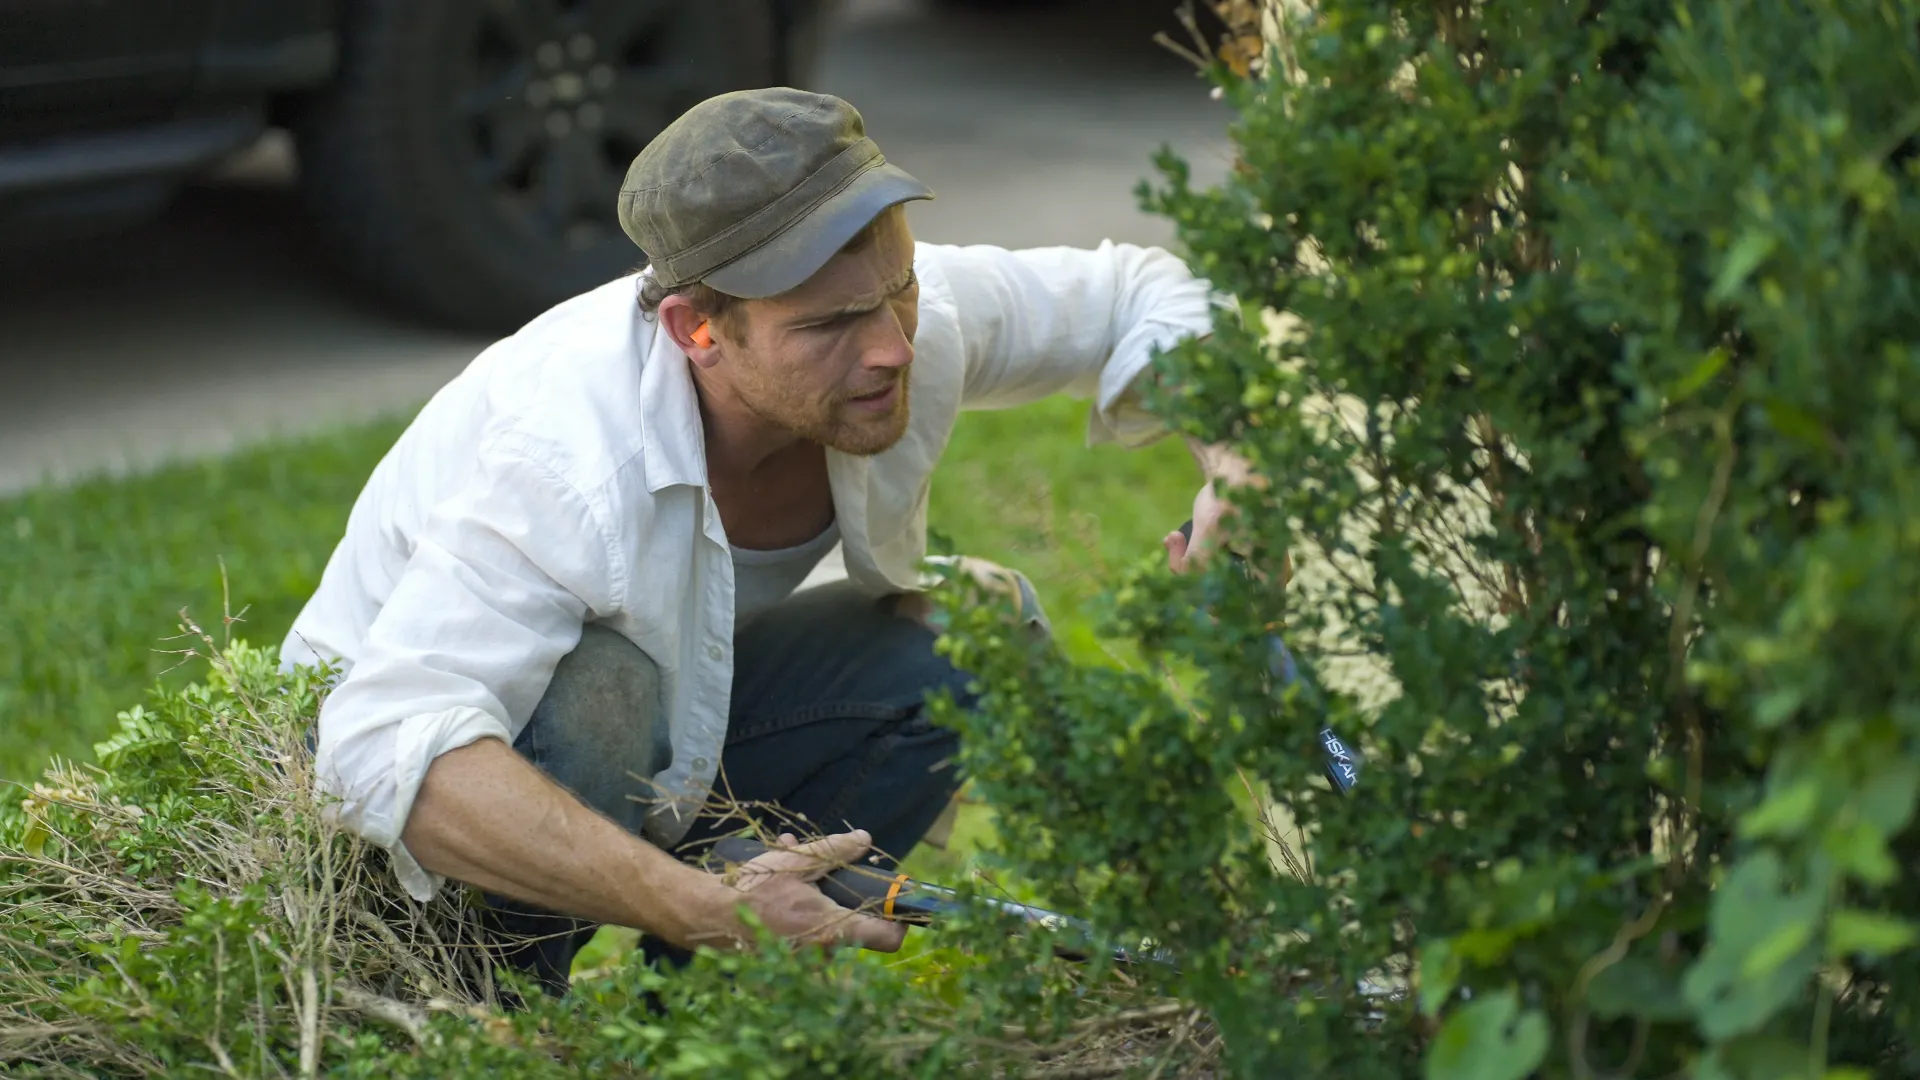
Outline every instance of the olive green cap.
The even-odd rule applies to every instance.
[[[699,281],[730,295],[755,299],[784,293],[806,281],[863,228],[891,205],[934,197],[929,188],[888,161],[865,132],[861,114],[840,98],[783,87],[733,92],[710,98],[687,111],[656,136],[631,163],[620,193],[619,218],[623,229],[648,257],[655,280],[670,289]]]

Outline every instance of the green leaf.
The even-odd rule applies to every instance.
[[[44,821],[38,814],[31,814],[21,843],[22,848],[28,855],[38,858],[43,856],[45,845],[51,834]]]
[[[1682,994],[1708,1038],[1720,1041],[1756,1030],[1804,990],[1821,957],[1812,933],[1826,901],[1827,889],[1824,877],[1795,894],[1785,891],[1785,869],[1777,853],[1765,849],[1739,861],[1712,900],[1707,948],[1682,979]]]
[[[1813,416],[1798,404],[1776,397],[1766,399],[1763,407],[1769,421],[1780,434],[1816,449],[1824,450],[1830,445],[1825,430]]]
[[[1588,986],[1587,997],[1589,1009],[1597,1018],[1610,1019],[1633,1016],[1655,1021],[1672,1021],[1686,1018],[1688,1012],[1675,971],[1664,970],[1647,957],[1629,956],[1601,971]]]
[[[1678,402],[1689,397],[1710,381],[1724,369],[1730,357],[1729,350],[1717,347],[1708,351],[1694,367],[1674,385],[1670,395],[1671,401]]]
[[[1428,1016],[1436,1015],[1440,1007],[1456,987],[1462,966],[1461,960],[1447,939],[1441,939],[1422,949],[1419,972],[1420,983],[1419,1006],[1421,1013]]]
[[[1881,887],[1892,883],[1898,877],[1899,869],[1888,847],[1886,835],[1865,821],[1854,819],[1828,828],[1823,835],[1823,852],[1838,870],[1849,874],[1872,886]]]
[[[1510,952],[1518,937],[1514,930],[1503,927],[1464,931],[1452,940],[1453,951],[1459,956],[1479,966],[1491,966],[1502,962]]]
[[[1804,704],[1807,688],[1797,683],[1773,690],[1760,697],[1754,708],[1754,722],[1763,728],[1775,728],[1793,715]]]
[[[1708,301],[1714,304],[1724,303],[1751,275],[1754,271],[1778,246],[1778,238],[1773,234],[1749,229],[1731,248],[1709,292]]]
[[[1817,777],[1808,775],[1770,793],[1762,803],[1744,816],[1740,824],[1740,834],[1750,839],[1777,836],[1797,836],[1805,831],[1819,805],[1820,787]]]
[[[1731,1040],[1711,1047],[1700,1060],[1693,1074],[1695,1080],[1808,1080],[1807,1064],[1808,1048],[1802,1040],[1771,1034],[1760,1034]]]
[[[1520,1080],[1530,1074],[1546,1056],[1550,1040],[1548,1024],[1538,1009],[1520,1010],[1515,992],[1510,988],[1490,994],[1466,1006],[1447,1019],[1428,1054],[1425,1067],[1426,1080]]]
[[[1886,834],[1894,834],[1903,830],[1911,819],[1920,790],[1920,763],[1910,758],[1880,758],[1875,762],[1878,766],[1860,788],[1858,800],[1862,818],[1875,829]]]
[[[1885,914],[1855,909],[1842,909],[1833,914],[1829,927],[1829,956],[1839,957],[1857,955],[1875,959],[1910,947],[1920,935],[1920,928],[1908,920]]]
[[[1764,978],[1779,968],[1794,956],[1804,950],[1813,937],[1814,927],[1812,919],[1791,921],[1776,926],[1769,935],[1748,952],[1741,967],[1742,976],[1749,978]]]

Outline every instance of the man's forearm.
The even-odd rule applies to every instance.
[[[735,891],[718,877],[682,863],[591,809],[499,740],[487,738],[439,756],[430,764],[401,838],[410,855],[428,871],[573,917],[639,929],[683,946],[697,945],[736,930]]]

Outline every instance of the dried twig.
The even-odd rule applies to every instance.
[[[319,994],[318,983],[312,967],[308,966],[301,969],[302,1014],[299,1053],[300,1076],[305,1080],[317,1075],[319,1044]]]
[[[343,983],[334,985],[333,994],[344,1005],[369,1018],[403,1031],[418,1045],[427,1045],[427,1015],[424,1010],[399,1001],[381,996],[352,985]]]

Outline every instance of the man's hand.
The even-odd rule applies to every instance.
[[[1199,566],[1219,543],[1223,520],[1231,506],[1209,482],[1200,489],[1193,502],[1191,540],[1179,530],[1170,531],[1162,540],[1168,556],[1169,566],[1176,574],[1185,574],[1189,568]]]
[[[987,593],[1009,602],[1029,630],[1043,637],[1051,635],[1051,627],[1045,616],[1031,582],[1018,572],[984,559],[971,556],[954,556],[927,560],[944,563]],[[895,599],[893,611],[899,617],[911,619],[938,634],[946,633],[944,613],[930,592],[900,593]]]
[[[732,881],[739,898],[770,931],[791,941],[825,945],[852,945],[883,952],[897,952],[904,940],[906,925],[847,910],[828,898],[815,884],[833,870],[856,861],[870,849],[871,837],[862,829],[800,844],[792,834],[781,834],[776,847],[739,866]],[[733,942],[744,945],[748,939],[743,931]]]
[[[1204,444],[1189,438],[1188,443],[1205,479],[1193,502],[1191,539],[1177,530],[1168,533],[1163,540],[1170,567],[1175,573],[1184,573],[1204,562],[1211,552],[1225,544],[1225,523],[1234,507],[1218,486],[1259,486],[1263,481],[1244,458],[1224,446]]]

